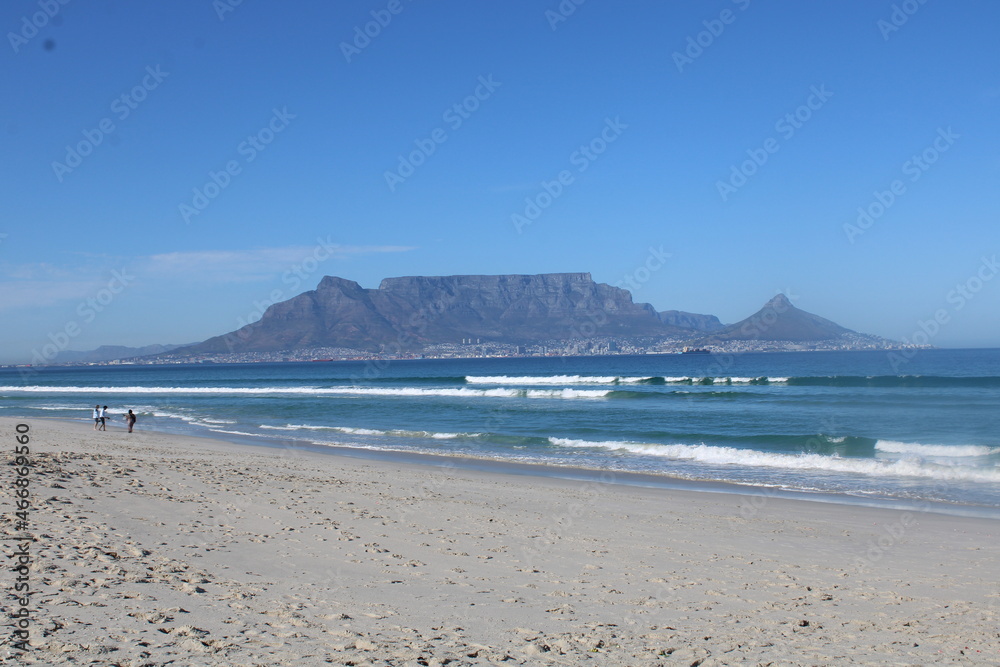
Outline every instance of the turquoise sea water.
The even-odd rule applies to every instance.
[[[139,416],[139,428],[266,443],[325,448],[340,446],[648,473],[674,478],[731,482],[748,486],[902,500],[936,500],[959,505],[1000,508],[1000,350],[927,350],[906,359],[886,352],[846,352],[437,360],[222,365],[136,366],[0,370],[0,415],[66,418],[89,421],[94,403],[107,404],[116,416],[131,407]]]

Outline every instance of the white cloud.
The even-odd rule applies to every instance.
[[[414,249],[407,246],[354,246],[335,244],[326,239],[318,239],[315,246],[292,246],[255,249],[177,252],[127,258],[104,256],[100,257],[86,256],[74,266],[59,266],[47,263],[0,265],[0,311],[22,308],[53,306],[87,298],[108,281],[113,271],[125,271],[135,275],[134,284],[172,284],[196,282],[200,285],[244,283],[272,280],[286,272],[304,268],[319,275],[333,273],[335,260],[370,254],[404,252]]]

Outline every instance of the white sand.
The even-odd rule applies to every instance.
[[[139,665],[476,665],[499,664],[689,665],[1000,664],[1000,521],[735,495],[649,489],[353,459],[120,429],[98,434],[89,425],[33,420],[31,489],[37,504],[32,511],[34,611],[30,652],[20,654],[5,640],[0,656],[34,664]],[[14,535],[12,493],[4,494],[4,535]],[[14,420],[2,419],[7,459],[13,457]],[[4,615],[12,606],[13,574],[3,570]],[[4,466],[4,490],[12,489],[13,466]],[[4,541],[5,557],[16,543]]]

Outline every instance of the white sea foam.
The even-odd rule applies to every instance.
[[[590,384],[602,385],[619,384],[630,384],[639,383],[655,379],[655,376],[593,376],[571,375],[557,375],[555,376],[467,376],[465,379],[468,384],[486,384],[526,386],[535,385],[557,385]]]
[[[259,427],[263,429],[284,430],[338,430],[338,427],[327,426],[323,425],[310,425],[288,424],[284,426],[275,426],[263,425]]]
[[[349,427],[318,425],[307,425],[289,424],[284,426],[261,425],[260,429],[290,431],[303,430],[326,431],[333,431],[343,433],[361,435],[386,435],[388,431],[372,429]]]
[[[197,418],[187,415],[181,414],[152,409],[152,415],[155,417],[161,417],[178,419],[182,420],[186,422],[193,422]]]
[[[764,381],[770,384],[787,382],[789,377],[744,377],[740,376],[728,377],[721,376],[719,377],[707,376],[703,377],[683,376],[668,376],[664,378],[664,382],[669,384],[680,383],[688,383],[721,385],[730,384],[749,384],[758,381]]]
[[[914,477],[944,480],[1000,483],[1000,468],[943,465],[908,459],[894,461],[852,458],[815,454],[792,454],[774,453],[720,446],[675,444],[671,445],[638,443],[619,441],[591,441],[560,438],[548,438],[556,446],[583,448],[598,448],[627,451],[637,454],[720,465],[732,465],[777,468],[789,470],[816,470],[855,474],[877,477]]]
[[[259,434],[231,430],[227,430],[215,428],[210,428],[211,431],[216,433],[235,434],[233,435],[247,436],[260,437]]]
[[[424,431],[406,430],[397,429],[387,430],[356,427],[316,425],[301,425],[290,424],[283,426],[261,425],[261,429],[292,431],[297,430],[330,431],[353,435],[366,435],[423,438],[443,440],[462,438],[473,438],[478,437],[480,433],[459,433]]]
[[[611,384],[620,379],[616,376],[591,376],[569,375],[558,375],[556,376],[469,376],[465,378],[467,383],[472,384],[526,385],[553,385],[576,384]]]
[[[423,396],[446,397],[496,397],[503,398],[516,397],[524,395],[523,390],[502,388],[490,389],[448,388],[419,388],[415,387],[389,388],[356,387],[333,390],[329,393],[388,396]]]
[[[576,398],[597,399],[606,397],[610,392],[602,390],[586,390],[567,388],[559,390],[527,390],[526,395],[530,398],[557,398],[572,399]]]
[[[876,450],[887,453],[906,454],[921,456],[952,457],[972,457],[987,456],[1000,453],[1000,447],[995,447],[975,445],[932,445],[882,440],[878,440],[875,446]]]
[[[386,435],[388,431],[377,429],[362,428],[350,427],[330,427],[330,430],[348,434],[359,435]]]

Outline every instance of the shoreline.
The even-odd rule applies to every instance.
[[[0,369],[58,369],[99,366],[178,366],[223,365],[306,363],[348,363],[471,360],[518,359],[577,359],[635,357],[639,358],[702,355],[731,355],[805,353],[885,353],[909,351],[918,352],[933,350],[992,350],[1000,348],[942,348],[929,345],[924,346],[901,343],[898,347],[872,348],[867,347],[849,348],[798,348],[790,347],[775,349],[710,350],[706,353],[686,353],[681,351],[665,352],[631,352],[588,354],[519,354],[458,356],[454,355],[433,356],[394,356],[390,355],[352,356],[336,358],[315,358],[308,354],[299,359],[285,359],[230,361],[207,361],[192,357],[180,360],[149,362],[125,362],[129,358],[90,362],[69,362],[34,366],[30,364],[0,364]],[[682,343],[675,347],[682,348],[686,346]]]
[[[597,665],[784,664],[995,664],[1000,658],[1000,590],[993,576],[1000,568],[1000,524],[993,520],[755,496],[644,487],[336,456],[144,431],[94,432],[88,423],[29,420],[31,442],[32,536],[33,648],[20,659],[27,664],[313,664],[323,662],[386,665],[593,664]],[[0,431],[13,435],[17,420],[1,418]]]
[[[524,462],[499,458],[393,449],[367,448],[338,443],[319,444],[306,440],[283,439],[268,435],[245,435],[225,433],[206,435],[189,432],[160,431],[149,428],[148,432],[222,442],[244,447],[261,447],[272,450],[290,448],[323,456],[344,457],[351,459],[411,464],[431,468],[455,468],[496,474],[571,480],[577,482],[611,484],[632,487],[771,498],[856,507],[933,513],[943,515],[1000,520],[1000,507],[933,500],[857,495],[832,491],[791,489],[726,481],[678,477],[663,473],[632,471],[551,463]],[[89,425],[89,419],[36,418],[43,421]]]

